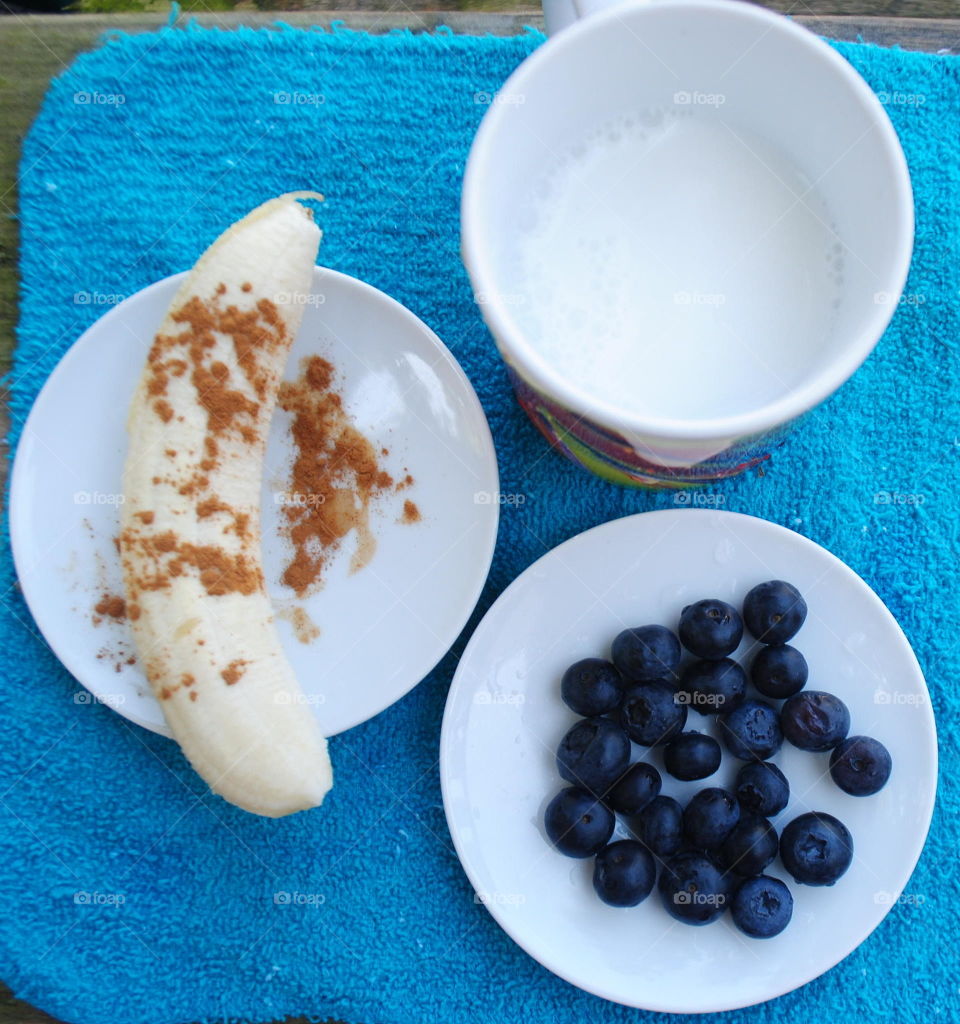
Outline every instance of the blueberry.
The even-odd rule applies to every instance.
[[[594,890],[603,902],[616,907],[632,907],[643,901],[650,893],[656,879],[656,869],[654,859],[648,849],[635,840],[627,839],[613,842],[602,849],[596,856],[593,877]]]
[[[732,917],[737,927],[748,936],[755,938],[771,938],[781,933],[791,921],[793,907],[793,898],[788,887],[781,880],[769,876],[761,875],[742,882],[735,893],[731,902]]]
[[[824,812],[814,812],[801,815],[790,822],[784,829],[780,838],[780,855],[784,865],[797,882],[817,886],[832,885],[846,872],[852,860],[853,852],[853,841],[849,830],[836,818]]]
[[[733,710],[744,701],[746,690],[746,676],[739,664],[728,658],[717,660],[702,660],[691,663],[683,672],[679,689],[680,698],[695,710],[703,714],[725,713]]]
[[[638,761],[630,766],[606,794],[605,801],[610,808],[621,813],[631,815],[639,813],[660,793],[662,782],[659,771],[652,765],[642,761]]]
[[[740,813],[739,805],[732,794],[722,788],[713,787],[699,790],[690,800],[683,812],[683,829],[684,837],[691,846],[705,850],[714,850],[721,845],[739,821]]]
[[[564,702],[575,712],[586,717],[601,715],[615,709],[619,703],[622,693],[622,679],[612,663],[598,658],[587,658],[572,664],[564,673],[561,680],[561,695]]]
[[[769,817],[776,815],[787,806],[790,791],[787,779],[774,763],[759,761],[751,761],[741,767],[737,775],[735,791],[742,810]]]
[[[560,776],[567,781],[601,795],[622,775],[629,763],[631,749],[629,739],[621,727],[614,722],[604,718],[582,719],[569,729],[561,741],[556,754],[556,763]]]
[[[699,658],[708,659],[723,658],[736,650],[741,641],[743,633],[743,621],[738,611],[732,605],[717,599],[706,599],[685,607],[681,614],[678,633],[680,641],[685,648]]]
[[[808,665],[802,653],[795,648],[785,644],[761,647],[752,662],[750,672],[754,687],[764,696],[775,699],[787,699],[802,690],[808,679]]]
[[[560,791],[547,806],[544,817],[545,830],[548,838],[558,851],[570,857],[585,858],[598,853],[607,843],[612,835],[615,823],[615,815],[587,791],[577,787],[569,787]]]
[[[891,773],[892,759],[886,747],[875,739],[864,736],[853,736],[845,739],[832,751],[830,758],[830,773],[835,783],[845,792],[854,796],[866,796],[874,794],[884,787]]]
[[[743,760],[766,760],[780,748],[783,738],[776,710],[766,702],[755,700],[748,700],[720,719],[721,735],[728,750],[735,756]]]
[[[705,925],[717,919],[723,914],[730,897],[730,884],[727,877],[709,857],[696,851],[687,851],[670,858],[661,873],[658,886],[663,905],[672,916],[685,923],[695,925]]]
[[[624,693],[618,713],[618,719],[631,740],[643,746],[652,746],[667,743],[682,730],[687,718],[687,706],[678,701],[676,691],[664,681],[653,681],[633,685]]]
[[[743,606],[743,617],[747,628],[756,639],[767,644],[784,644],[798,632],[806,618],[807,606],[799,591],[791,584],[777,579],[758,584],[747,593]]]
[[[720,857],[721,862],[726,869],[742,876],[749,877],[761,874],[763,870],[778,854],[778,837],[775,829],[765,817],[752,814],[744,814],[728,835],[721,846]]]
[[[664,764],[667,772],[677,779],[688,781],[704,779],[716,772],[721,762],[721,749],[716,740],[709,736],[693,731],[681,733],[673,739],[664,751]]]
[[[681,655],[680,645],[675,635],[667,628],[657,625],[648,625],[624,630],[614,639],[612,647],[612,660],[622,675],[632,682],[643,682],[668,678],[675,678]]]
[[[659,857],[666,857],[678,851],[682,842],[682,810],[680,804],[671,797],[661,795],[656,797],[642,810],[633,823],[633,829],[638,839],[654,854]]]
[[[845,704],[834,695],[820,691],[804,691],[787,700],[780,710],[780,723],[783,734],[793,745],[805,751],[820,752],[830,750],[846,737],[850,726],[850,714]]]

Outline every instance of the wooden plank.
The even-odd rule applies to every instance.
[[[869,17],[878,19],[957,18],[960,14],[957,0],[801,0],[763,0],[762,5],[779,12],[793,15],[802,11],[805,16],[817,17],[824,16],[838,16]]]
[[[400,28],[429,32],[443,25],[461,34],[515,35],[529,26],[543,28],[543,19],[539,7],[519,5],[498,11],[444,10],[438,0],[429,7],[398,7],[397,0],[358,0],[358,8],[346,10],[333,5],[277,11],[255,10],[205,11],[182,15],[202,25],[227,29],[243,26],[268,27],[279,21],[298,27],[329,27],[337,21],[351,28],[381,34]],[[799,23],[829,38],[852,40],[862,37],[865,42],[931,52],[960,53],[960,18],[922,17],[872,17],[856,14],[830,14],[806,13],[790,15]],[[35,48],[47,46],[55,51],[63,46],[75,53],[94,44],[100,33],[115,27],[133,33],[156,30],[168,22],[166,14],[132,13],[127,14],[15,15],[0,19],[0,46],[25,47],[28,59]],[[811,5],[804,4],[804,12],[811,11]],[[325,0],[309,0],[320,5]]]
[[[838,16],[886,18],[960,18],[957,0],[804,0],[754,0],[763,6],[790,15],[802,14],[807,17]],[[352,0],[349,11],[397,11],[494,12],[538,14],[540,10],[539,0],[410,0],[401,4],[396,0]],[[269,16],[290,11],[333,11],[341,9],[342,0],[180,0],[184,12],[234,11],[253,14],[259,11]],[[167,17],[168,0],[73,0],[74,10],[64,16],[74,18],[76,10],[89,14],[103,13],[112,18],[142,12]],[[0,15],[6,7],[23,13],[25,8],[17,6],[14,0],[0,0]]]
[[[63,1023],[22,1001],[14,998],[6,987],[0,984],[0,1024],[63,1024]]]
[[[841,16],[806,16],[798,16],[794,19],[816,33],[831,39],[867,42],[886,47],[899,46],[903,49],[942,54],[960,54],[960,19],[911,17],[881,18],[845,15]]]

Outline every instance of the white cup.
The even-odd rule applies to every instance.
[[[781,439],[784,426],[828,397],[854,373],[876,345],[898,304],[909,267],[913,238],[913,201],[907,167],[897,136],[879,100],[850,64],[820,38],[784,17],[739,0],[636,0],[598,11],[604,0],[544,0],[548,29],[557,33],[520,65],[492,101],[471,148],[462,195],[462,252],[483,316],[509,369],[520,402],[547,438],[569,457],[609,480],[632,485],[678,486],[728,476],[759,463]],[[724,100],[695,111],[762,140],[785,158],[800,179],[813,184],[831,212],[831,229],[846,258],[828,339],[793,351],[782,367],[783,387],[754,405],[746,396],[720,414],[700,417],[611,401],[567,374],[543,352],[528,314],[538,295],[518,295],[517,248],[531,202],[531,185],[555,167],[558,157],[605,123],[646,110],[666,109],[711,95]],[[672,181],[656,182],[666,197]],[[749,205],[752,195],[744,194],[735,200]]]

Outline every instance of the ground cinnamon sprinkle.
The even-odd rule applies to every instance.
[[[171,531],[165,531],[154,538],[153,542],[154,550],[160,553],[169,553],[175,550],[177,546],[177,539],[175,534]]]
[[[272,353],[287,343],[286,327],[275,305],[267,299],[259,299],[254,309],[242,310],[221,300],[227,289],[221,285],[209,302],[194,296],[170,316],[179,329],[175,333],[157,335],[149,353],[145,390],[154,399],[153,410],[164,424],[173,419],[174,411],[167,397],[171,378],[189,376],[199,401],[207,413],[207,436],[204,447],[204,457],[191,478],[177,482],[179,493],[190,497],[209,488],[209,474],[217,468],[219,450],[215,435],[228,435],[252,446],[262,441],[258,427],[261,411],[260,406],[272,381],[260,358],[263,353]],[[239,368],[253,390],[255,399],[236,386],[225,362],[211,358],[218,334],[230,338]],[[178,454],[172,448],[165,452],[172,459]]]
[[[245,660],[238,659],[230,662],[228,666],[221,673],[221,675],[227,685],[235,685],[243,675],[247,664]]]
[[[121,620],[126,618],[126,602],[122,597],[109,594],[104,594],[95,606],[94,610],[97,616],[111,618],[115,620]]]
[[[321,631],[311,619],[305,610],[300,607],[293,609],[292,618],[292,623],[296,637],[300,643],[308,644],[319,637]]]
[[[190,383],[206,415],[206,432],[201,449],[183,473],[180,466],[167,478],[153,478],[155,486],[170,486],[176,493],[196,499],[196,515],[200,520],[223,512],[228,518],[222,532],[235,534],[238,541],[230,545],[189,543],[172,531],[155,532],[153,511],[137,511],[120,538],[121,551],[137,550],[148,557],[149,571],[140,573],[141,578],[127,580],[132,619],[141,612],[135,600],[141,592],[167,589],[172,579],[193,572],[209,595],[250,594],[263,588],[259,549],[255,549],[255,512],[233,508],[215,493],[211,482],[226,453],[233,459],[256,459],[264,440],[261,405],[272,382],[265,357],[288,343],[286,327],[275,305],[264,298],[245,311],[223,299],[227,289],[220,285],[209,301],[194,296],[170,315],[177,329],[155,337],[148,359],[148,370],[145,385],[155,412],[165,423],[173,414],[169,391],[174,377]],[[236,360],[234,372],[219,354],[226,351],[218,338],[226,338]],[[171,448],[164,451],[173,460],[179,453]]]
[[[205,475],[195,475],[177,489],[179,494],[186,496],[192,496],[196,494],[200,491],[206,490],[209,486],[209,477]],[[155,480],[155,484],[161,481]]]
[[[177,683],[169,686],[163,686],[158,693],[161,700],[167,700],[175,693],[182,689],[188,689],[194,686],[196,682],[195,677],[189,673],[183,673]],[[151,663],[148,667],[150,672],[158,673],[163,670],[158,663]],[[195,694],[191,694],[191,699],[195,699]]]
[[[307,385],[314,391],[319,392],[328,390],[332,383],[334,370],[332,364],[320,357],[309,357],[302,362],[302,376]]]
[[[206,518],[220,512],[232,512],[231,506],[217,498],[208,498],[198,503],[196,507],[196,513],[199,518]]]
[[[290,621],[295,636],[301,644],[310,644],[321,635],[321,630],[310,617],[305,608],[297,605],[290,607],[281,607],[276,612],[276,617]]]
[[[211,429],[222,430],[232,427],[237,419],[244,416],[255,418],[258,411],[257,404],[241,392],[228,386],[229,374],[228,368],[222,362],[216,362],[209,367],[201,366],[194,368],[193,379],[199,400],[208,413],[208,423]]]
[[[264,590],[257,531],[257,509],[233,508],[216,490],[217,473],[230,463],[262,457],[266,434],[267,397],[276,383],[268,356],[289,344],[285,324],[276,306],[264,298],[246,310],[230,304],[222,285],[210,299],[192,298],[170,316],[177,327],[153,340],[145,385],[155,414],[167,423],[174,416],[172,393],[191,385],[207,417],[202,449],[191,453],[166,449],[167,457],[180,460],[166,477],[152,481],[192,500],[198,521],[223,515],[224,543],[193,544],[173,530],[156,531],[153,511],[137,511],[128,521],[117,545],[123,553],[137,551],[150,568],[127,580],[129,619],[140,617],[139,595],[169,588],[173,580],[188,573],[198,580],[208,595],[249,594]],[[415,482],[404,467],[404,478],[398,482],[378,463],[389,449],[374,447],[351,421],[335,388],[335,368],[317,355],[303,361],[298,380],[280,385],[279,406],[290,414],[294,456],[283,514],[283,532],[293,546],[293,555],[281,579],[301,597],[321,583],[328,557],[353,530],[358,540],[350,567],[353,572],[369,563],[377,544],[370,526],[371,502],[386,492],[408,488]],[[320,631],[300,608],[291,620],[299,640],[310,642]],[[235,659],[221,673],[226,684],[234,686],[243,675],[247,662]],[[400,522],[413,524],[422,518],[413,501],[405,501]],[[165,681],[168,693],[190,683]],[[158,668],[147,675],[152,679],[164,678]]]
[[[257,354],[271,352],[286,342],[286,330],[275,304],[262,298],[254,309],[242,311],[232,304],[223,308],[217,300],[206,302],[195,296],[171,315],[174,322],[182,326],[182,333],[156,336],[148,361],[150,375],[147,382],[148,393],[161,397],[167,394],[170,374],[181,377],[188,368],[199,399],[208,413],[208,431],[213,434],[236,430],[251,438],[249,420],[257,421],[259,405],[231,384],[228,366],[219,361],[209,362],[208,355],[216,343],[215,334],[231,337],[238,364],[261,402],[270,381]],[[224,294],[225,290],[221,285],[217,290],[217,296]]]
[[[217,547],[188,544],[182,544],[179,550],[181,561],[199,570],[201,583],[211,596],[218,596],[230,593],[251,594],[264,587],[262,576],[258,562],[249,560],[244,554],[231,555]]]
[[[232,553],[211,545],[199,545],[182,541],[172,530],[153,535],[142,535],[128,529],[121,535],[124,548],[138,547],[149,556],[154,566],[154,572],[135,581],[138,591],[154,591],[167,589],[172,579],[183,575],[187,568],[193,568],[198,572],[201,583],[210,596],[220,596],[231,593],[251,594],[262,588],[263,580],[258,561],[251,553]]]
[[[303,360],[298,380],[281,384],[279,406],[293,416],[291,430],[295,451],[283,513],[283,533],[289,538],[294,552],[280,579],[302,597],[320,582],[328,558],[351,531],[356,531],[359,542],[351,563],[351,572],[363,568],[375,553],[376,541],[369,524],[371,500],[394,485],[393,478],[379,466],[377,449],[350,421],[339,394],[333,388],[335,369],[327,360],[315,355]]]
[[[200,520],[221,513],[229,515],[233,523],[223,528],[225,533],[231,532],[236,533],[242,540],[250,539],[250,514],[237,511],[230,505],[214,497],[201,500],[196,506],[196,513]]]

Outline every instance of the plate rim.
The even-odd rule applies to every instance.
[[[788,535],[802,547],[813,548],[855,578],[875,605],[888,617],[924,688],[932,739],[926,753],[933,786],[928,790],[924,818],[924,827],[915,831],[903,881],[895,887],[898,898],[914,872],[924,849],[932,821],[938,787],[939,747],[936,720],[925,676],[911,644],[897,619],[869,584],[850,566],[828,549],[802,534],[762,517],[730,510],[685,508],[681,509],[659,509],[625,515],[595,525],[564,540],[539,557],[514,578],[490,606],[473,632],[460,658],[445,701],[439,744],[441,793],[446,822],[457,857],[471,887],[477,891],[483,891],[483,884],[465,855],[451,807],[453,799],[450,790],[454,780],[449,775],[450,748],[453,744],[454,718],[453,705],[462,685],[461,678],[475,647],[482,643],[484,626],[501,602],[547,559],[568,546],[581,543],[587,536],[638,519],[672,519],[681,515],[694,515],[704,520],[731,516],[751,521],[754,527]],[[560,979],[582,991],[616,1004],[655,1013],[702,1014],[734,1011],[769,1002],[801,988],[830,971],[859,948],[885,919],[896,902],[891,899],[882,915],[853,947],[824,968],[805,975],[802,980],[762,999],[745,1001],[736,998],[708,1008],[683,1006],[674,1003],[629,1001],[605,991],[600,986],[588,987],[552,962],[552,957],[541,957],[530,950],[516,935],[510,918],[494,900],[483,902],[496,923],[521,951]]]
[[[190,271],[180,271],[151,282],[102,313],[79,334],[50,371],[33,400],[20,432],[9,475],[7,519],[15,580],[39,635],[61,665],[79,685],[96,698],[101,695],[82,679],[82,660],[72,652],[82,650],[82,645],[55,644],[48,633],[50,618],[46,615],[44,602],[33,595],[28,573],[22,573],[26,551],[31,491],[24,478],[23,444],[54,381],[71,372],[72,364],[81,356],[89,335],[120,316],[121,312],[168,287],[174,295],[178,284]],[[442,358],[455,378],[464,388],[465,399],[477,421],[482,439],[481,473],[489,478],[493,493],[499,493],[500,483],[496,449],[486,412],[469,377],[453,353],[434,330],[410,309],[382,290],[360,279],[328,267],[314,264],[310,288],[316,290],[322,281],[331,279],[339,286],[365,295],[367,299],[385,304],[392,314],[405,319],[421,333]],[[477,559],[471,586],[462,590],[466,596],[464,613],[457,617],[457,629],[435,657],[432,652],[429,666],[423,674],[387,703],[332,733],[326,734],[328,739],[346,732],[372,719],[412,692],[440,663],[460,636],[475,611],[490,572],[498,535],[500,511],[498,503],[486,503],[490,511],[483,537],[477,542],[483,557]],[[123,704],[104,700],[122,719],[155,734],[173,738],[164,719],[160,728]]]

